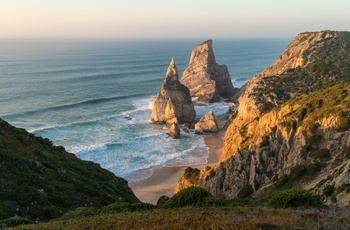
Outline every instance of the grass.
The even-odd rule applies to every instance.
[[[104,214],[83,218],[76,218],[69,220],[55,220],[48,223],[44,223],[33,225],[20,226],[13,229],[33,229],[38,230],[43,229],[47,230],[54,229],[250,229],[254,230],[263,229],[344,229],[350,224],[350,219],[332,214],[331,210],[323,209],[276,209],[256,207],[243,207],[227,206],[225,207],[186,207],[170,209],[155,209],[147,211],[138,211],[130,213]]]

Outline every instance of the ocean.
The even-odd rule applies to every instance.
[[[192,134],[183,134],[179,140],[169,138],[165,126],[152,124],[150,120],[152,98],[156,95],[165,77],[166,70],[173,56],[180,76],[187,65],[193,48],[204,41],[199,39],[177,40],[132,40],[52,39],[31,39],[27,40],[15,39],[1,39],[0,44],[0,117],[13,125],[26,129],[36,135],[51,139],[55,145],[65,146],[66,150],[75,154],[80,158],[98,163],[118,176],[123,177],[131,181],[137,181],[148,178],[155,168],[170,165],[194,165],[206,162],[209,155],[202,136]],[[212,41],[217,64],[226,64],[235,87],[239,87],[273,63],[281,54],[291,39],[218,39]],[[218,115],[226,112],[230,104],[225,102],[196,106],[197,118],[202,116],[211,109]]]

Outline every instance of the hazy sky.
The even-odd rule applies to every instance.
[[[62,0],[0,0],[0,37],[38,37],[42,36],[59,37],[118,37],[125,38],[134,37],[139,38],[143,37],[150,38],[195,38],[208,37],[212,38],[227,37],[293,37],[300,32],[326,30],[324,29],[350,31],[350,0],[344,0],[199,0]]]

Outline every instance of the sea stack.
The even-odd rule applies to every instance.
[[[192,123],[195,118],[195,112],[190,93],[189,89],[179,82],[178,77],[178,71],[173,58],[167,70],[165,79],[157,95],[153,100],[153,105],[151,117],[151,122],[159,124],[165,124],[170,125],[175,122],[182,123]]]
[[[198,97],[200,101],[209,102],[216,102],[220,101],[220,97],[228,98],[234,95],[234,88],[226,65],[219,65],[216,63],[214,54],[212,46],[212,40],[209,40],[199,45],[194,49],[193,49],[189,63],[182,76],[180,81],[184,85],[189,89],[192,97]]]

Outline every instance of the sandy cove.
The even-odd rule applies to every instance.
[[[160,196],[165,195],[171,197],[178,182],[184,171],[188,166],[169,166],[155,169],[153,175],[147,179],[137,182],[130,182],[129,185],[132,189],[137,197],[143,202],[154,204],[156,204]],[[205,143],[208,148],[209,154],[208,162],[206,164],[192,165],[191,166],[199,169],[203,169],[207,165],[211,166],[216,165],[219,161],[223,144],[223,138],[224,132],[220,132],[220,133],[204,136]]]

